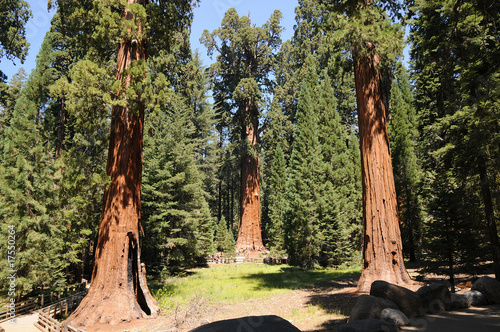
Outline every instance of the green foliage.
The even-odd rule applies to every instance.
[[[60,218],[60,203],[56,192],[61,184],[61,178],[57,171],[47,143],[47,132],[43,130],[43,121],[40,100],[32,97],[31,93],[37,90],[37,71],[34,71],[23,88],[1,142],[3,155],[0,164],[0,219],[3,221],[1,227],[2,234],[7,234],[9,225],[15,230],[15,261],[12,267],[7,260],[7,236],[2,237],[1,252],[2,290],[9,290],[6,277],[11,274],[10,270],[16,270],[16,296],[21,297],[27,293],[42,287],[64,285],[66,281],[64,270],[71,260],[70,253],[66,253],[63,238],[68,230]]]
[[[498,6],[486,8],[480,2],[464,3],[457,2],[443,3],[432,1],[418,1],[415,8],[418,14],[412,31],[414,72],[414,78],[417,90],[416,101],[419,113],[426,180],[425,180],[428,214],[426,229],[430,251],[437,259],[447,261],[452,279],[456,263],[472,266],[477,262],[476,257],[483,256],[485,225],[489,227],[487,232],[492,240],[490,250],[498,267],[500,259],[500,247],[492,241],[497,235],[494,206],[499,202],[487,193],[498,192],[498,184],[488,179],[498,178],[498,112],[496,108],[498,92],[498,66],[493,65],[493,58],[497,57],[500,47],[496,36],[498,32],[494,26],[498,20]],[[461,234],[456,247],[444,244],[449,234]],[[446,230],[439,234],[433,234],[434,229]],[[467,237],[467,243],[459,242]]]
[[[172,103],[169,113],[153,113],[148,116],[144,146],[143,195],[142,203],[143,209],[143,222],[145,230],[144,247],[143,253],[144,259],[154,273],[178,273],[196,265],[212,250],[213,232],[213,222],[206,205],[203,188],[203,179],[196,164],[195,153],[195,147],[191,138],[194,128],[190,118],[190,112],[181,98],[172,93]]]
[[[416,111],[408,74],[405,68],[401,67],[398,71],[397,76],[392,85],[390,113],[388,129],[391,146],[391,153],[396,190],[398,200],[399,214],[403,244],[403,253],[409,256],[410,261],[415,261],[418,250],[418,244],[421,237],[421,229],[423,220],[422,201],[419,195],[422,174],[417,154],[417,146],[419,137]]]
[[[0,15],[0,60],[5,57],[9,60],[17,58],[24,62],[29,46],[29,44],[26,39],[26,32],[25,25],[32,16],[28,3],[22,0],[0,0],[0,8],[2,8]],[[0,70],[0,78],[3,82],[3,74]]]
[[[219,222],[217,228],[215,240],[216,246],[216,250],[222,252],[227,253],[234,254],[235,250],[235,242],[233,234],[226,221],[224,217],[222,217]]]
[[[269,222],[267,225],[267,234],[269,234],[269,248],[272,256],[281,257],[285,256],[284,237],[284,215],[286,204],[285,198],[286,186],[286,167],[283,153],[280,144],[275,148],[275,153],[270,171],[271,177],[268,182],[269,190],[268,202],[269,212]]]
[[[313,58],[308,56],[305,63],[305,76],[299,101],[298,118],[287,186],[287,205],[285,215],[286,224],[285,241],[289,257],[289,262],[294,265],[299,265],[305,268],[313,268],[317,264],[328,266],[354,263],[358,258],[361,217],[361,190],[359,164],[359,150],[357,140],[353,133],[349,133],[342,124],[333,88],[327,75],[320,79]]]
[[[342,123],[334,93],[329,77],[325,75],[325,79],[318,85],[317,105],[316,110],[319,116],[319,140],[322,152],[325,176],[323,192],[325,203],[322,214],[322,229],[325,239],[322,245],[322,253],[321,264],[327,266],[356,263],[359,258],[359,247],[361,234],[362,216],[362,196],[360,163],[359,144],[353,132],[348,132]]]
[[[320,217],[321,209],[324,205],[324,197],[322,197],[322,185],[325,179],[321,155],[321,147],[318,139],[319,135],[318,120],[317,115],[314,110],[315,103],[312,97],[314,86],[311,87],[311,83],[303,82],[299,104],[295,138],[290,164],[286,195],[287,207],[285,214],[285,244],[288,254],[288,262],[293,265],[298,265],[307,269],[315,268],[318,263],[321,245],[324,239],[323,235],[320,229]]]

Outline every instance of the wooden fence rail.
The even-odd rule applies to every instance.
[[[14,304],[8,303],[0,308],[0,323],[4,321],[9,320],[12,316],[11,314],[15,315],[16,317],[30,312],[39,308],[42,308],[61,300],[61,298],[64,298],[76,293],[80,293],[86,290],[86,283],[82,283],[75,286],[68,287],[62,290],[48,293],[49,294],[42,294]]]
[[[31,299],[17,303],[13,303],[0,308],[0,322],[6,321],[13,317],[17,317],[18,316],[27,313],[36,309],[36,304],[35,299]]]
[[[234,263],[236,262],[236,258],[233,257],[229,258],[223,257],[219,257],[221,258],[211,258],[207,259],[207,263],[210,264],[225,264]]]
[[[33,324],[41,331],[44,332],[80,332],[85,330],[77,329],[70,326],[65,323],[62,323],[56,320],[55,317],[65,315],[72,311],[73,308],[76,308],[86,294],[86,291],[82,292],[66,298],[39,311],[38,321]]]

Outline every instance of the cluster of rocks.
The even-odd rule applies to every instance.
[[[388,332],[397,332],[399,327],[410,325],[418,327],[426,313],[436,313],[441,311],[467,308],[471,306],[479,306],[491,304],[500,304],[500,282],[490,277],[481,277],[475,282],[470,291],[463,294],[452,294],[445,284],[433,284],[422,287],[415,292],[403,287],[383,281],[374,281],[371,286],[370,295],[360,295],[350,315],[349,323],[340,326],[334,331],[341,332],[377,332],[381,331]],[[298,328],[280,317],[272,315],[266,316],[252,316],[220,321],[198,327],[190,332],[222,332],[245,331],[274,332],[301,332]]]
[[[433,284],[422,287],[415,292],[406,288],[383,281],[376,281],[371,284],[370,295],[360,295],[351,312],[349,323],[339,327],[334,331],[343,332],[371,331],[398,331],[398,327],[411,325],[418,326],[425,314],[466,308],[491,304],[500,304],[500,282],[492,278],[485,276],[478,279],[473,285],[471,289],[463,294],[452,294],[446,285],[440,284]]]

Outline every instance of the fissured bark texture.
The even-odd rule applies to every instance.
[[[258,110],[254,107],[252,102],[248,101],[245,107],[247,123],[242,126],[242,139],[247,140],[248,144],[243,157],[242,155],[241,176],[240,215],[240,222],[238,236],[236,244],[236,250],[238,254],[257,251],[262,251],[264,248],[262,240],[260,206],[260,174],[259,176],[260,159],[257,153],[259,136],[258,129]]]
[[[359,57],[355,49],[355,82],[358,111],[358,118],[362,167],[363,205],[363,269],[358,285],[358,290],[369,292],[372,281],[381,280],[396,284],[408,283],[410,279],[404,265],[402,253],[402,245],[397,208],[397,203],[387,129],[385,109],[380,73],[378,69],[379,58],[376,51]]]
[[[144,106],[136,103],[137,109],[131,110],[127,107],[113,106],[107,172],[112,180],[104,194],[103,207],[91,284],[88,293],[80,305],[67,320],[73,326],[90,326],[96,323],[115,324],[145,317],[156,317],[159,312],[159,307],[151,295],[146,283],[145,267],[140,261],[139,232],[141,213],[141,194]],[[118,53],[116,79],[121,81],[125,89],[130,86],[131,77],[124,74],[133,60],[142,60],[146,58],[145,40],[126,40],[121,43]],[[125,12],[126,19],[132,19],[132,13]],[[123,91],[119,94],[125,98]]]

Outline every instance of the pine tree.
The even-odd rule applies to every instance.
[[[0,101],[0,140],[3,140],[5,137],[5,132],[10,125],[11,120],[14,112],[16,102],[27,79],[27,75],[24,69],[20,67],[20,70],[15,74],[14,74],[9,83],[6,87],[4,92],[5,92],[4,98]]]

